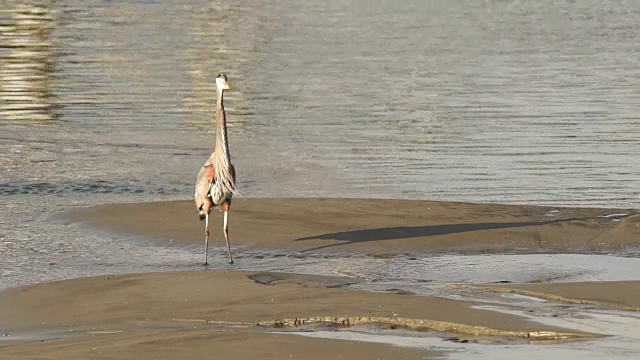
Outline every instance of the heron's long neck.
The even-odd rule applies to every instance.
[[[223,90],[217,88],[216,105],[216,139],[215,152],[225,160],[228,165],[230,163],[230,159],[228,142],[227,135],[226,116],[224,108],[223,99]]]

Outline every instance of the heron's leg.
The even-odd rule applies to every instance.
[[[205,260],[204,265],[208,265],[208,247],[209,231],[208,226],[209,218],[209,214],[207,213],[205,213],[205,251],[204,256],[205,254]]]
[[[233,260],[230,247],[230,243],[228,235],[228,213],[230,205],[230,203],[226,201],[223,205],[224,214],[223,223],[223,230],[226,242],[228,253],[229,259],[229,263],[233,265]]]

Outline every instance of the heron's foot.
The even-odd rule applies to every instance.
[[[230,259],[229,262],[230,265],[233,265],[234,263],[233,259]]]

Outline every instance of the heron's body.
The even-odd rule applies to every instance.
[[[230,263],[233,263],[228,235],[228,213],[231,203],[232,197],[237,194],[235,187],[236,174],[230,159],[226,123],[226,114],[224,109],[223,98],[224,90],[229,88],[225,77],[222,73],[216,80],[217,85],[216,100],[216,137],[215,150],[199,171],[196,180],[194,201],[199,213],[200,220],[205,220],[205,266],[208,261],[208,218],[212,208],[220,206],[224,212],[224,219],[223,230],[227,246]]]
[[[214,182],[215,176],[215,160],[216,152],[214,151],[199,171],[196,181],[195,190],[196,207],[199,209],[204,202],[202,199],[207,199],[211,201],[211,207],[221,206],[225,201],[230,202],[233,194],[225,190],[218,182]],[[229,164],[231,175],[235,183],[235,170],[232,164]]]

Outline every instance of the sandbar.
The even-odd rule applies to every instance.
[[[335,329],[362,324],[424,332],[432,331],[460,336],[499,336],[505,338],[536,339],[591,338],[595,334],[541,324],[519,316],[475,308],[476,302],[394,293],[373,293],[350,290],[344,287],[357,279],[282,273],[207,270],[115,275],[66,280],[10,289],[0,292],[0,329],[5,335],[0,343],[2,359],[47,358],[153,359],[198,358],[213,356],[237,359],[328,358],[428,359],[443,356],[437,351],[361,342],[303,337],[284,333],[293,329],[318,326]],[[347,252],[377,255],[404,253],[460,252],[465,253],[560,252],[581,253],[620,250],[640,244],[640,213],[634,209],[582,208],[367,199],[242,199],[234,200],[230,217],[230,234],[234,247],[274,249],[285,252]],[[113,204],[67,210],[56,217],[94,229],[150,240],[158,246],[203,246],[203,229],[191,200],[132,204]],[[640,287],[639,281],[599,283],[472,285],[451,284],[450,287],[471,286],[473,291],[519,292],[550,301],[613,307],[623,311],[637,311]],[[223,246],[221,213],[213,212],[211,224],[213,246]]]

